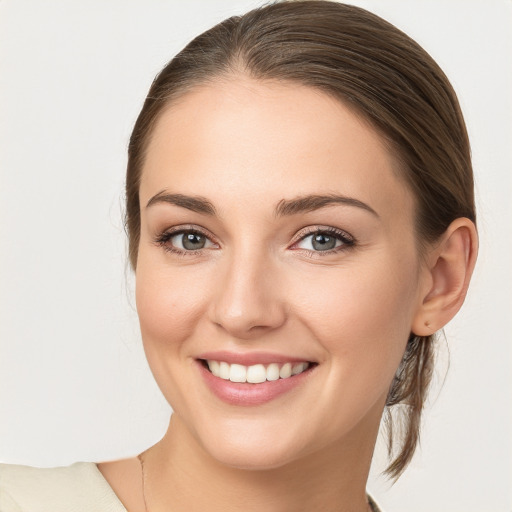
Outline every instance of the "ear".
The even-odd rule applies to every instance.
[[[441,238],[440,242],[433,246],[426,258],[427,262],[425,286],[421,292],[420,303],[415,315],[411,329],[414,334],[420,336],[427,336],[432,334],[443,327],[455,316],[464,301],[475,264],[478,250],[478,238],[476,228],[473,222],[466,218],[458,218],[451,223]]]

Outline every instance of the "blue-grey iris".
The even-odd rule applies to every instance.
[[[182,237],[182,243],[184,248],[190,250],[195,250],[200,249],[204,247],[207,239],[203,236],[196,233],[184,233]]]
[[[315,250],[322,251],[329,250],[335,248],[337,239],[334,237],[324,234],[320,233],[313,236],[312,245]]]

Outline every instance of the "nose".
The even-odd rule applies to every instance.
[[[230,260],[225,260],[223,268],[219,270],[215,295],[211,304],[210,313],[211,320],[218,326],[237,339],[251,339],[278,328],[286,322],[286,309],[279,284],[279,276],[269,257],[263,254],[258,257],[253,254],[247,255],[241,254],[237,257],[233,256]]]

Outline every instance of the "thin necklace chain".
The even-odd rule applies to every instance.
[[[140,461],[142,473],[142,489],[145,512],[148,512],[147,501],[146,503],[145,486],[145,473],[143,456],[146,452],[143,452],[138,455],[139,462]]]
[[[140,460],[142,475],[142,489],[145,512],[148,512],[148,510],[145,492],[145,481],[146,477],[145,472],[143,456],[146,452],[143,452],[138,455],[139,462]],[[368,512],[373,512],[374,508],[370,501],[368,503]]]

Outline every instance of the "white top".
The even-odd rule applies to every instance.
[[[96,464],[91,462],[77,462],[69,466],[49,468],[40,468],[20,465],[0,464],[0,512],[128,512],[125,508],[99,470]],[[370,497],[368,497],[373,511],[378,512],[380,510]]]
[[[77,462],[69,466],[49,468],[39,468],[20,465],[0,464],[0,512],[127,512],[125,508],[99,470],[95,463],[89,462]]]

